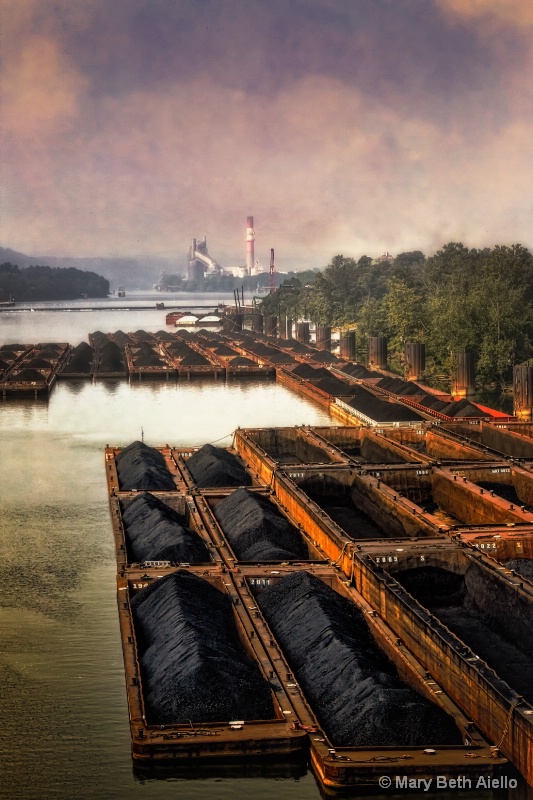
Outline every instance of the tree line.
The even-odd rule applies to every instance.
[[[208,292],[231,292],[235,289],[244,288],[245,292],[251,293],[267,290],[270,284],[270,273],[263,273],[249,277],[234,277],[230,275],[207,275],[196,280],[189,280],[184,276],[173,273],[163,273],[157,285],[158,290],[163,291]],[[275,282],[277,287],[283,282],[297,276],[306,283],[307,279],[314,280],[318,270],[310,270],[303,273],[292,272],[275,274]]]
[[[469,249],[461,243],[451,242],[428,258],[420,251],[404,252],[389,261],[377,263],[365,255],[358,260],[337,255],[307,288],[297,277],[285,282],[276,293],[264,299],[262,313],[309,319],[317,323],[356,330],[359,344],[365,346],[369,336],[386,336],[392,367],[400,374],[404,369],[403,355],[406,342],[424,342],[426,347],[427,380],[450,375],[452,364],[452,353],[466,349],[473,352],[476,364],[476,380],[480,387],[503,386],[511,380],[513,365],[533,357],[533,255],[520,244],[480,249]]]
[[[46,266],[32,266],[22,269],[15,265],[7,262],[0,265],[0,301],[4,302],[12,299],[18,302],[45,301],[50,300],[69,300],[79,298],[83,296],[94,298],[106,297],[109,293],[110,289],[108,280],[94,272],[81,270],[74,268],[57,268]]]

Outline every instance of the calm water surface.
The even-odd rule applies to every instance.
[[[142,780],[133,775],[123,669],[115,597],[115,566],[102,451],[106,443],[124,445],[140,437],[142,427],[147,444],[193,445],[216,441],[226,446],[236,426],[263,425],[328,424],[329,416],[274,383],[220,383],[150,384],[59,382],[48,401],[20,400],[0,403],[0,487],[2,506],[0,546],[0,628],[2,635],[0,662],[0,694],[3,710],[0,728],[0,798],[41,798],[127,798],[133,794],[145,798],[189,797],[193,798],[278,797],[303,799],[319,797],[313,778],[218,777],[199,780]]]
[[[194,312],[205,316],[216,309],[219,303],[234,305],[233,297],[223,294],[201,293],[160,293],[154,292],[130,292],[126,298],[112,297],[94,300],[59,301],[55,303],[40,302],[19,304],[15,309],[0,311],[0,343],[35,343],[49,341],[60,341],[67,342],[74,346],[88,339],[88,333],[100,330],[107,333],[122,330],[132,332],[141,329],[151,332],[176,329],[165,324],[166,313],[174,306],[209,306],[203,311]],[[155,302],[165,302],[165,310],[159,310],[155,308]],[[251,304],[251,295],[244,293],[244,301]],[[152,308],[140,310],[147,306]]]

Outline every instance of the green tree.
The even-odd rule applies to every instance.
[[[424,306],[419,292],[397,278],[393,278],[389,281],[387,293],[382,301],[382,305],[384,321],[384,334],[389,338],[389,350],[403,355],[406,342],[410,340],[422,340],[425,335],[425,323]]]

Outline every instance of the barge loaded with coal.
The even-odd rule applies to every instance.
[[[328,790],[378,786],[379,777],[400,774],[418,779],[498,776],[509,761],[533,785],[533,642],[530,631],[533,585],[528,579],[533,551],[533,475],[530,462],[512,456],[518,446],[528,449],[529,429],[454,423],[441,428],[418,422],[411,426],[391,428],[348,427],[237,430],[232,448],[153,448],[141,443],[105,449],[106,469],[117,558],[118,599],[134,760],[146,764],[285,758],[310,761],[317,777]]]

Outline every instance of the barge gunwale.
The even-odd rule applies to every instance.
[[[29,347],[18,356],[8,367],[4,372],[0,381],[0,392],[5,399],[10,394],[20,395],[25,394],[32,394],[36,396],[42,394],[49,394],[62,370],[67,362],[73,348],[67,343],[58,343],[59,351],[55,357],[47,358],[50,363],[50,368],[37,370],[42,376],[42,380],[32,381],[17,381],[14,373],[24,369],[25,363],[28,359],[39,357],[45,345],[41,343]]]
[[[205,562],[206,567],[221,564],[222,560],[203,521],[196,504],[194,497],[175,493],[165,493],[161,492],[156,494],[157,498],[185,518],[185,525],[198,535],[208,550],[211,557],[210,562]],[[134,498],[138,493],[137,492],[121,493],[120,500],[115,494],[109,497],[116,556],[118,570],[123,573],[130,569],[145,567],[145,562],[131,562],[128,558],[128,546],[126,534],[122,518],[121,501]],[[181,566],[174,564],[169,564],[169,566]]]
[[[187,460],[198,451],[201,447],[190,447],[188,448],[171,448],[171,454],[178,468],[187,491],[193,492],[231,491],[238,487],[233,486],[225,487],[198,487],[187,466]],[[259,479],[257,474],[250,470],[249,466],[233,445],[224,449],[229,453],[235,456],[240,462],[252,481],[251,485],[244,488],[263,488],[264,484]]]
[[[352,540],[321,510],[309,516],[306,494],[300,491],[289,473],[299,471],[308,474],[326,472],[337,477],[346,472],[367,478],[376,491],[383,492],[387,476],[394,480],[393,471],[399,470],[411,474],[425,464],[362,464],[297,465],[292,469],[280,465],[246,437],[246,429],[235,432],[234,446],[251,468],[257,483],[250,491],[264,494],[271,492],[327,556],[329,562],[302,562],[297,567],[280,563],[250,564],[237,562],[219,529],[208,530],[214,545],[216,564],[195,568],[198,574],[219,572],[228,583],[255,577],[289,573],[298,568],[324,575],[333,570],[347,590],[356,588],[375,616],[392,631],[391,646],[394,652],[404,649],[435,681],[466,718],[494,742],[493,757],[484,767],[478,759],[464,759],[458,772],[465,775],[465,764],[485,774],[503,764],[502,753],[510,759],[532,786],[533,712],[518,694],[487,668],[479,672],[473,652],[399,585],[388,567],[389,558],[400,557],[400,550],[410,551],[410,557],[453,561],[458,552],[489,567],[497,580],[504,581],[514,591],[533,597],[533,584],[495,561],[490,556],[533,557],[533,531],[530,525],[522,523],[440,526],[438,531],[431,528],[414,538],[394,536],[389,539]],[[311,757],[314,770],[325,787],[334,790],[350,786],[375,787],[376,778],[384,773],[382,761],[369,762],[366,755],[357,756],[357,763],[364,761],[363,771],[347,773],[342,758],[320,760],[312,747]],[[443,472],[451,476],[465,470],[513,469],[513,459],[502,460],[501,454],[498,459],[439,463],[427,466],[422,480],[428,482],[430,472]],[[216,501],[235,489],[199,490],[181,478],[178,493],[192,496],[202,520],[211,515],[209,500]],[[225,760],[242,756],[228,749],[222,758],[210,755],[208,742],[194,754],[194,747],[184,748],[178,759]],[[118,503],[122,493],[117,491],[116,472],[113,478],[115,448],[106,448],[106,469],[110,501]],[[162,576],[176,568],[150,567],[143,572],[132,565],[122,568],[122,578]],[[163,763],[172,758],[172,740],[160,740],[162,756],[139,756]],[[174,460],[176,476],[179,472],[179,449],[167,447],[169,458],[176,449]],[[390,770],[404,769],[407,762],[391,762]],[[256,625],[256,611],[249,602],[248,611]],[[520,474],[528,469],[520,461]]]
[[[214,509],[219,502],[232,494],[237,488],[216,492],[205,490],[202,494],[203,503],[199,506],[200,514],[205,525],[210,531],[213,540],[224,545],[220,551],[228,567],[249,563],[254,564],[279,564],[279,561],[260,562],[256,560],[249,562],[243,561],[237,557],[228,538],[214,514]],[[304,529],[268,487],[264,487],[264,491],[256,492],[268,500],[281,515],[296,529],[306,545],[309,555],[309,559],[290,559],[290,564],[294,565],[298,564],[303,568],[308,564],[316,562],[327,562],[328,556],[320,548],[317,542],[310,537]]]
[[[311,722],[307,718],[304,725],[316,727],[316,732],[310,732],[311,763],[319,780],[329,789],[342,789],[351,786],[362,786],[379,789],[379,777],[397,774],[400,761],[402,774],[430,777],[437,774],[458,775],[468,774],[473,778],[488,773],[498,772],[507,761],[501,757],[494,757],[493,750],[481,734],[414,656],[407,649],[384,621],[347,580],[331,567],[313,566],[308,570],[356,605],[363,614],[374,641],[394,665],[402,681],[453,717],[465,743],[463,746],[440,746],[432,749],[433,753],[429,763],[425,747],[337,747],[322,730],[315,713],[295,677],[291,680],[311,715]],[[258,571],[253,567],[239,569],[253,596],[257,596],[263,587],[280,579],[283,575],[296,572],[294,568]],[[258,633],[277,641],[260,611],[255,614],[260,621]]]
[[[157,569],[131,570],[117,581],[120,624],[126,669],[128,702],[132,737],[132,755],[136,762],[163,763],[169,760],[179,761],[206,760],[281,755],[305,758],[308,746],[311,751],[311,763],[318,778],[329,789],[343,789],[352,786],[378,788],[378,776],[395,774],[401,762],[402,773],[431,778],[437,774],[478,776],[498,773],[507,761],[500,756],[494,757],[493,750],[483,737],[425,669],[396,637],[394,633],[357,591],[332,566],[311,564],[306,568],[355,603],[365,615],[372,635],[378,645],[394,663],[402,679],[453,716],[467,743],[457,746],[441,746],[429,760],[424,747],[334,747],[321,728],[314,712],[286,661],[282,649],[255,603],[258,587],[296,571],[295,567],[280,564],[277,568],[242,565],[231,571],[192,567],[187,570],[224,587],[233,600],[249,650],[260,663],[263,674],[271,681],[277,681],[279,688],[275,693],[283,718],[276,721],[246,722],[241,731],[230,731],[227,724],[198,724],[196,734],[192,736],[190,726],[165,726],[164,732],[156,726],[148,726],[143,718],[142,689],[133,622],[129,608],[130,588],[143,588],[152,580],[162,576]]]
[[[106,445],[105,452],[106,474],[109,495],[130,495],[133,491],[120,488],[115,458],[124,448],[115,446]],[[176,491],[184,494],[188,490],[171,447],[167,444],[156,448],[165,458],[167,468],[171,475],[176,487]],[[147,490],[156,496],[168,493],[157,490]]]
[[[507,526],[482,526],[478,528],[459,529],[452,538],[463,546],[469,546],[477,549],[500,562],[505,562],[514,559],[533,559],[533,531],[524,526],[517,526],[510,530]]]
[[[533,764],[530,757],[533,747],[533,708],[477,657],[474,652],[406,591],[387,570],[367,555],[353,553],[352,582],[372,608],[377,608],[394,632],[435,678],[450,697],[487,737],[497,743],[497,747],[517,768],[529,783],[533,785]],[[472,556],[489,561],[482,553],[472,551]]]
[[[357,468],[348,470],[346,476],[350,489],[356,488],[360,495],[362,502],[357,506],[359,510],[368,515],[379,528],[382,524],[372,510],[377,510],[383,515],[391,515],[394,508],[395,517],[404,528],[404,533],[393,534],[391,538],[406,537],[418,538],[445,535],[449,528],[437,517],[425,511],[419,506],[382,481],[383,470],[376,470],[380,476],[375,476],[364,469]],[[298,508],[298,522],[305,528],[310,524],[317,523],[325,535],[338,537],[338,531],[354,545],[364,540],[353,538],[337,523],[300,487],[298,480],[305,475],[310,476],[312,471],[297,470],[293,471],[279,470],[274,475],[274,491],[281,501],[290,507]],[[325,469],[320,471],[321,476],[335,474]],[[387,535],[373,537],[377,540],[387,539]]]
[[[307,733],[302,729],[293,729],[289,719],[295,714],[291,701],[282,684],[276,691],[271,690],[276,719],[239,722],[204,723],[200,722],[162,726],[147,723],[144,705],[141,674],[135,630],[130,603],[132,592],[148,585],[152,575],[131,569],[127,575],[117,577],[117,600],[125,670],[133,759],[150,761],[243,758],[255,758],[263,756],[288,756],[306,759],[308,748]],[[188,569],[207,580],[231,598],[236,626],[245,651],[257,664],[265,680],[269,681],[275,670],[274,666],[257,637],[248,610],[241,601],[231,578],[215,568],[209,569]]]

